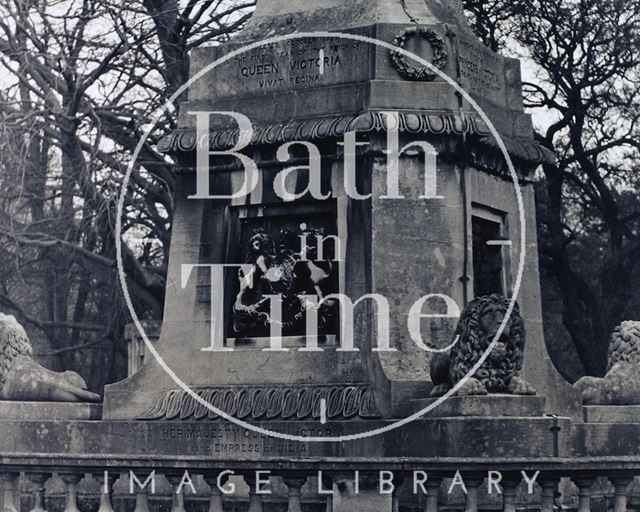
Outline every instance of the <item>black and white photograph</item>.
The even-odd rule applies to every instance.
[[[639,512],[640,505],[640,0],[0,0],[0,512]]]

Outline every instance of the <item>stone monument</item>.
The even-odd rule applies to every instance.
[[[412,408],[412,400],[428,397],[432,388],[429,373],[432,349],[442,350],[451,343],[458,318],[450,312],[463,309],[474,297],[497,294],[511,298],[520,256],[521,225],[514,187],[496,139],[468,101],[440,76],[393,47],[407,50],[429,61],[468,92],[494,123],[516,166],[524,202],[527,241],[523,279],[518,299],[528,334],[522,377],[546,399],[546,412],[576,416],[578,395],[553,369],[543,339],[532,170],[553,156],[534,142],[530,117],[523,111],[519,62],[493,54],[470,32],[458,0],[337,0],[301,1],[259,0],[253,18],[230,44],[193,50],[191,57],[191,83],[179,116],[179,129],[161,142],[160,149],[177,156],[177,184],[164,321],[157,351],[174,373],[200,396],[227,413],[244,420],[320,420],[323,402],[330,420],[398,418]],[[208,411],[184,392],[154,358],[148,358],[143,368],[128,379],[105,388],[105,419],[191,420],[207,417]],[[389,179],[389,144],[396,144],[398,182]],[[337,32],[384,41],[393,48],[338,36]],[[256,162],[256,180],[248,187],[246,158]],[[317,306],[314,335],[309,335],[309,301]],[[388,298],[388,310],[366,297],[370,293]],[[350,312],[334,296],[344,294],[355,303]],[[208,71],[202,70],[233,50],[232,58]],[[197,146],[203,142],[208,169],[204,170]],[[272,326],[279,325],[279,343],[273,347]],[[419,337],[407,330],[410,322],[418,323]],[[268,297],[283,297],[275,311]],[[214,272],[213,265],[228,265],[223,272]],[[249,118],[251,130],[239,123]]]
[[[540,477],[542,510],[552,511],[559,478],[570,476],[579,488],[579,511],[588,512],[594,478],[607,475],[615,488],[615,510],[625,510],[625,487],[637,472],[639,423],[582,422],[580,393],[561,378],[548,358],[543,337],[532,173],[539,164],[553,157],[533,141],[531,119],[523,112],[519,62],[497,56],[482,46],[467,27],[459,0],[259,0],[252,20],[229,44],[195,50],[191,56],[191,84],[179,111],[179,129],[160,142],[160,150],[175,155],[177,180],[164,317],[159,339],[134,355],[135,374],[106,388],[102,421],[0,419],[2,507],[12,510],[19,473],[26,472],[36,485],[34,511],[43,509],[47,473],[60,473],[66,489],[65,509],[77,510],[78,485],[87,472],[100,473],[102,510],[112,510],[108,497],[116,475],[132,470],[167,476],[174,511],[185,510],[185,469],[204,478],[210,493],[209,510],[280,510],[300,512],[302,495],[311,497],[304,510],[373,511],[463,509],[450,501],[451,486],[466,494],[464,510],[498,509],[515,512],[517,488],[535,490],[531,476]],[[398,420],[432,405],[461,382],[493,336],[495,350],[462,392],[403,425]],[[499,143],[473,106],[474,101],[490,117],[514,162],[523,197],[526,232],[522,228],[514,184]],[[149,490],[138,480],[135,510],[149,510]],[[516,307],[507,317],[522,255],[525,263]],[[245,481],[238,496],[222,496],[225,478]],[[384,472],[396,488],[385,494],[378,485]],[[503,490],[485,502],[484,481]],[[276,491],[263,499],[257,473]],[[419,474],[424,492],[406,497]],[[630,354],[621,342],[617,356]],[[526,234],[526,255],[519,243]],[[148,352],[156,349],[164,364]],[[216,409],[235,420],[221,419]]]

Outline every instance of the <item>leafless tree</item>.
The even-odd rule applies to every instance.
[[[525,83],[526,107],[546,112],[552,121],[537,133],[538,141],[557,152],[558,162],[544,166],[538,201],[542,267],[553,276],[562,304],[562,318],[587,374],[602,375],[605,370],[608,342],[615,325],[637,313],[639,297],[635,276],[640,262],[640,204],[637,199],[640,188],[638,176],[640,96],[640,55],[637,50],[640,42],[640,1],[629,0],[464,0],[472,23],[485,43],[504,52],[523,54],[536,69],[536,83]]]
[[[16,312],[54,364],[74,368],[90,378],[93,389],[122,376],[124,356],[123,329],[127,317],[117,279],[115,241],[116,204],[122,180],[146,125],[188,77],[188,51],[196,46],[223,42],[246,22],[255,0],[133,0],[125,3],[108,0],[6,0],[0,4],[0,78],[6,91],[0,97],[0,307]],[[176,126],[176,104],[170,105],[140,152],[126,197],[121,230],[124,239],[123,262],[134,305],[141,318],[162,318],[166,255],[169,246],[174,180],[170,161],[154,149],[158,139]]]

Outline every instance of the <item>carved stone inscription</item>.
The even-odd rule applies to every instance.
[[[367,58],[368,50],[364,44],[357,41],[334,38],[301,38],[270,43],[235,57],[221,67],[217,74],[216,89],[224,94],[252,93],[269,92],[286,89],[312,87],[365,80],[368,71]]]
[[[462,86],[470,93],[481,96],[499,103],[504,101],[505,91],[505,81],[503,64],[500,57],[489,50],[475,43],[460,38],[458,60],[461,77]]]
[[[162,454],[178,453],[184,455],[241,456],[282,456],[291,455],[302,456],[308,454],[309,444],[272,437],[237,425],[226,423],[196,424],[195,423],[154,425],[132,425],[120,432],[120,436],[130,438],[138,447],[148,441],[152,452],[157,451]],[[303,437],[335,437],[344,435],[343,429],[327,426],[306,424],[286,429],[287,434]]]

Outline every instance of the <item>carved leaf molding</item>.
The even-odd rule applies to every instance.
[[[238,419],[247,420],[293,420],[320,419],[321,400],[326,400],[327,419],[375,419],[381,417],[373,392],[369,387],[358,385],[323,385],[321,386],[258,386],[199,388],[193,390],[199,397],[221,411]],[[182,389],[173,389],[160,394],[149,409],[136,419],[143,420],[212,420],[221,417]]]

